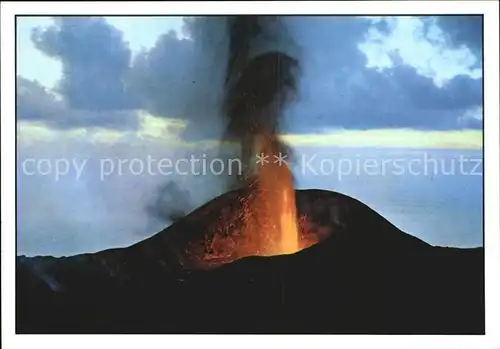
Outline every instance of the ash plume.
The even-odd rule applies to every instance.
[[[298,60],[279,48],[285,43],[290,43],[290,38],[286,36],[286,32],[280,18],[276,16],[237,16],[229,17],[227,26],[229,41],[228,60],[226,74],[224,99],[222,109],[222,116],[226,122],[226,127],[224,133],[224,140],[235,141],[239,146],[240,154],[244,167],[244,172],[240,178],[247,179],[252,176],[252,166],[256,143],[259,137],[267,138],[283,153],[291,152],[278,140],[277,135],[284,106],[296,92],[297,85],[296,76],[299,66]]]
[[[274,148],[291,157],[291,152],[277,137],[284,106],[296,92],[296,78],[300,62],[286,51],[293,51],[294,44],[288,35],[280,17],[274,16],[231,16],[233,17],[197,18],[190,21],[192,33],[201,43],[203,65],[204,69],[197,69],[199,77],[195,77],[195,81],[204,81],[209,76],[215,81],[211,89],[209,84],[202,84],[208,93],[221,98],[213,98],[219,102],[219,120],[212,119],[214,114],[207,112],[204,122],[200,120],[200,125],[220,123],[223,130],[218,158],[239,157],[243,165],[243,172],[233,169],[221,183],[223,187],[236,188],[252,179],[253,167],[255,163],[256,145],[260,138],[264,137],[273,144]],[[194,207],[188,190],[173,181],[161,185],[146,209],[149,215],[158,220],[172,222],[183,216]],[[181,103],[190,107],[203,102],[202,93],[195,93]],[[236,145],[236,150],[227,148],[228,142]]]

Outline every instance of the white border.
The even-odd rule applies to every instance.
[[[166,346],[181,347],[188,343],[198,346],[220,348],[254,348],[258,345],[302,347],[320,344],[357,348],[364,346],[388,348],[500,348],[500,227],[498,218],[499,206],[499,109],[498,101],[499,89],[499,7],[497,1],[401,1],[281,2],[261,2],[127,2],[119,5],[115,2],[1,2],[1,103],[2,109],[1,126],[1,182],[2,204],[1,218],[2,224],[2,343],[4,348],[37,348],[45,344],[53,348],[88,348],[98,343],[101,347],[116,348],[135,348],[139,347],[162,348]],[[377,15],[400,14],[485,14],[484,31],[485,103],[485,216],[486,276],[486,336],[397,336],[323,336],[230,336],[217,337],[199,336],[118,336],[107,335],[91,336],[15,335],[14,321],[15,231],[15,170],[14,69],[15,51],[14,14],[25,14],[137,15],[168,14],[186,15],[205,14],[250,14],[366,14]]]

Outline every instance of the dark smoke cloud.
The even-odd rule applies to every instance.
[[[284,52],[276,51],[280,46],[282,38],[278,35],[272,40],[258,40],[263,36],[268,38],[279,33],[278,18],[266,18],[254,16],[239,16],[225,18],[194,20],[187,23],[191,40],[180,40],[182,50],[172,51],[172,45],[180,42],[173,33],[163,36],[152,51],[160,56],[167,55],[184,55],[193,59],[185,62],[190,73],[189,78],[199,82],[200,91],[186,82],[186,78],[176,70],[161,70],[164,75],[142,76],[151,81],[173,78],[181,87],[186,87],[188,93],[183,93],[187,100],[178,101],[166,98],[165,104],[155,105],[157,114],[171,107],[182,115],[182,111],[191,121],[205,118],[213,122],[217,120],[217,115],[221,117],[221,125],[225,125],[222,139],[235,142],[240,146],[241,153],[237,154],[245,166],[243,177],[247,178],[253,158],[252,152],[257,136],[274,137],[278,131],[283,105],[289,100],[288,96],[296,90],[296,79],[294,68],[298,68],[298,61]],[[161,185],[155,198],[147,207],[147,212],[157,219],[172,222],[183,216],[193,207],[188,190],[184,189],[173,180]],[[205,43],[214,43],[214,34],[225,35],[230,40],[218,44],[204,46]],[[239,184],[239,176],[228,176],[224,186],[234,187]],[[163,63],[153,55],[142,56],[144,67],[149,63]],[[206,84],[213,81],[224,82],[223,86],[211,87]],[[204,59],[194,59],[196,49],[204,49],[198,53],[203,55]],[[146,96],[150,96],[155,88],[149,83],[143,83],[151,89]],[[157,86],[156,93],[164,94],[163,86]],[[222,150],[217,158],[228,157]],[[214,65],[225,67],[225,71],[220,69],[214,69]],[[215,114],[206,114],[210,109]],[[197,27],[205,30],[196,31]],[[226,29],[225,33],[219,29]]]
[[[287,38],[280,17],[244,16],[236,16],[228,18],[229,46],[228,60],[225,80],[226,84],[223,114],[227,122],[224,135],[227,139],[237,141],[241,148],[241,158],[247,172],[244,176],[250,175],[251,165],[253,158],[252,152],[261,150],[254,149],[257,141],[257,137],[263,137],[276,144],[276,152],[280,146],[282,152],[286,150],[278,141],[276,137],[280,130],[280,122],[283,116],[283,107],[296,92],[297,71],[299,67],[299,61],[287,53],[283,48],[283,41]]]
[[[183,217],[187,214],[194,208],[193,206],[190,192],[186,189],[182,187],[176,181],[168,181],[158,187],[153,196],[153,199],[146,206],[146,210],[147,214],[163,223],[172,223]]]

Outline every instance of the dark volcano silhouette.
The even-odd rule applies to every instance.
[[[208,270],[194,268],[196,261],[183,252],[190,242],[203,239],[211,223],[220,218],[224,210],[237,211],[243,191],[230,192],[208,203],[154,236],[129,247],[67,257],[17,257],[16,320],[16,333],[295,333],[376,334],[484,334],[484,248],[459,249],[432,246],[400,230],[367,206],[357,200],[334,192],[318,190],[296,190],[298,213],[306,215],[311,229],[324,236],[320,242],[295,254],[269,257],[248,257]]]

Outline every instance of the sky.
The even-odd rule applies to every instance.
[[[124,165],[123,174],[102,179],[102,164],[117,164],[118,159],[177,158],[210,151],[222,132],[217,107],[221,96],[226,38],[219,18],[145,17],[65,18],[17,17],[17,88],[16,92],[18,159],[18,254],[36,255],[40,254],[67,255],[129,245],[153,234],[169,223],[153,215],[148,208],[164,183],[174,179],[159,175],[137,175]],[[482,246],[482,176],[477,174],[482,156],[482,18],[467,16],[444,16],[440,17],[289,17],[282,19],[292,41],[280,43],[280,48],[297,56],[301,66],[297,99],[285,110],[282,136],[297,152],[297,162],[313,159],[317,169],[340,164],[342,159],[396,164],[395,159],[407,166],[405,173],[380,171],[376,174],[360,171],[339,176],[340,169],[319,174],[298,169],[295,174],[300,188],[313,187],[338,191],[363,201],[403,230],[433,244],[452,246]],[[177,181],[190,202],[176,204],[190,210],[224,191],[214,176],[176,176]],[[436,166],[439,170],[408,173],[412,162]],[[67,163],[72,164],[65,175],[55,176],[55,166]],[[450,174],[452,168],[458,171],[460,159],[467,160],[467,171]],[[80,174],[77,165],[86,163]]]

